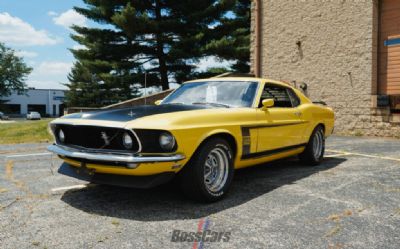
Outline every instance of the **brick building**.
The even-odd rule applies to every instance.
[[[257,75],[268,78],[306,83],[307,87],[306,93],[314,100],[322,100],[335,109],[336,115],[336,132],[349,134],[400,137],[400,0],[254,0],[252,7],[252,71]]]

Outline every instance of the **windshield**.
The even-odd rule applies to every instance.
[[[206,82],[197,82],[184,84],[176,90],[163,101],[162,104],[175,104],[198,105],[210,105],[224,107],[251,107],[255,96],[258,84],[257,82],[235,81],[208,81]]]

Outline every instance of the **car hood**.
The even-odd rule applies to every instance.
[[[98,111],[83,113],[76,113],[64,116],[62,119],[74,119],[93,120],[106,121],[127,122],[135,120],[144,117],[153,115],[171,113],[188,111],[206,109],[206,107],[202,106],[187,105],[175,104],[167,104],[169,105],[147,106],[137,106],[129,108]]]
[[[204,106],[172,104],[170,105],[148,106],[140,106],[129,108],[108,110],[92,112],[71,114],[55,120],[51,124],[90,125],[100,126],[117,127],[130,129],[134,128],[153,129],[181,129],[195,127],[215,126],[231,124],[236,124],[253,123],[255,120],[255,113],[253,108],[213,108]]]

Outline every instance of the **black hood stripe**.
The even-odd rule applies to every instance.
[[[78,119],[95,120],[114,121],[118,121],[125,122],[130,121],[147,116],[159,114],[163,114],[167,113],[189,111],[194,110],[207,109],[207,107],[203,106],[188,105],[174,104],[164,104],[166,105],[150,106],[136,106],[131,108],[117,109],[106,110],[90,112],[81,113],[77,113],[66,116],[62,118],[69,119]]]

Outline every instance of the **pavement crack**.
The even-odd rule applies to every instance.
[[[6,205],[4,206],[0,206],[0,211],[4,211],[2,210],[6,209],[10,207],[17,202],[18,202],[19,198],[15,198],[15,199]]]
[[[6,179],[11,180],[13,180],[13,170],[14,164],[13,160],[8,160],[6,163],[5,171],[6,175]]]

